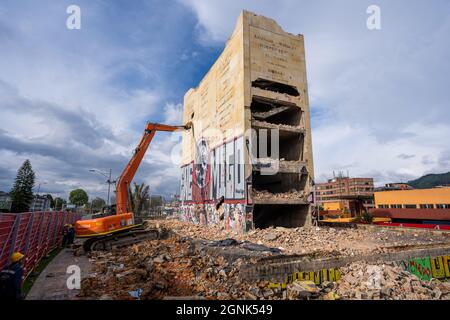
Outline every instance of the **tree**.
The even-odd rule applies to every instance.
[[[63,206],[64,205],[68,202],[64,199],[59,197],[56,197],[54,200],[54,209],[57,210],[62,210]]]
[[[30,161],[27,159],[18,170],[14,185],[11,191],[11,195],[12,205],[11,211],[16,213],[29,211],[29,209],[33,199],[33,189],[35,181],[35,174],[32,168]]]
[[[92,200],[92,208],[98,210],[102,209],[102,207],[106,205],[106,204],[105,200],[99,197],[96,197],[96,198]]]
[[[149,186],[147,186],[143,183],[139,185],[135,183],[134,184],[134,188],[132,192],[131,193],[131,204],[133,212],[135,216],[140,217],[142,213],[145,201],[147,201],[149,197]]]
[[[87,194],[84,190],[79,188],[79,189],[72,190],[69,195],[69,199],[70,203],[71,203],[78,206],[82,206],[87,204],[89,199]]]

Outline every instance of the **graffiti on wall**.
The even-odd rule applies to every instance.
[[[432,277],[431,268],[430,258],[429,257],[427,258],[415,258],[410,260],[409,263],[409,271],[420,279],[424,280],[428,280]]]
[[[211,150],[206,139],[202,138],[197,141],[195,151],[195,158],[192,163],[181,168],[181,188],[180,192],[182,203],[180,209],[182,220],[205,225],[214,224],[223,224],[224,229],[232,229],[241,232],[245,232],[248,221],[248,209],[245,202],[244,151],[244,137],[241,136]],[[223,204],[216,208],[219,199],[224,199]],[[227,203],[229,199],[233,203]]]
[[[296,281],[301,281],[308,280],[313,282],[317,285],[321,284],[326,281],[332,282],[340,279],[341,275],[339,269],[331,268],[329,269],[322,269],[318,271],[302,272],[298,272],[287,275],[285,281],[281,283],[269,282],[268,288],[281,288],[285,289],[287,285],[292,283]]]
[[[180,206],[181,216],[182,220],[196,224],[209,225],[221,225],[225,229],[230,230],[234,230],[245,233],[248,222],[246,215],[247,206],[241,203],[233,204],[223,204],[220,209],[216,209],[215,205],[211,203],[202,204],[198,203],[188,204]]]
[[[244,158],[244,137],[242,136],[217,147],[211,150],[206,139],[202,138],[197,141],[195,150],[195,158],[192,163],[182,167],[181,184],[180,196],[182,200],[186,201],[201,202],[209,200],[217,200],[223,197],[226,199],[239,200],[245,198]]]
[[[395,261],[395,264],[403,269],[403,270],[408,271],[415,275],[422,280],[429,280],[433,278],[439,279],[450,278],[450,256],[439,256],[437,257],[415,258],[408,260]],[[332,282],[337,281],[342,277],[339,269],[331,268],[329,269],[322,269],[318,271],[302,272],[298,272],[287,275],[284,282],[281,283],[269,282],[268,288],[286,288],[286,286],[298,280],[299,281],[307,280],[312,281],[317,285],[321,284],[326,281]]]
[[[446,278],[450,278],[450,256],[439,256],[437,257],[415,258],[405,261],[397,261],[396,265],[401,267],[403,270],[408,271],[416,275],[419,279],[424,280],[429,280],[432,278],[441,279]]]

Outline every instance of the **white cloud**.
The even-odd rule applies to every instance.
[[[87,171],[90,167],[113,168],[114,174],[118,175],[126,164],[143,131],[146,121],[160,122],[164,118],[171,121],[177,120],[176,112],[180,111],[179,104],[166,104],[167,95],[172,98],[173,85],[169,86],[172,91],[166,91],[167,63],[178,51],[173,49],[185,40],[181,38],[182,34],[170,28],[160,27],[157,33],[147,31],[171,19],[183,21],[175,8],[163,17],[155,11],[153,4],[146,3],[130,5],[126,10],[142,18],[131,21],[114,18],[122,15],[124,9],[121,5],[102,2],[78,1],[82,11],[82,28],[78,31],[65,29],[66,5],[63,0],[56,5],[51,1],[41,1],[38,6],[34,1],[25,0],[20,2],[6,1],[0,10],[0,98],[2,129],[0,138],[4,143],[0,148],[0,168],[9,174],[1,180],[0,190],[11,187],[13,175],[24,159],[30,158],[35,171],[50,182],[44,189],[65,192],[77,184],[96,194],[104,187],[97,178]],[[139,171],[149,180],[155,177],[148,172],[154,169],[158,173],[162,166],[174,167],[168,156],[170,146],[158,135],[152,145],[152,153]],[[178,189],[178,184],[170,183],[160,186],[159,192]],[[179,51],[193,52],[188,47]],[[27,151],[33,143],[37,147]],[[163,115],[160,108],[166,105]],[[15,159],[8,162],[5,158]]]

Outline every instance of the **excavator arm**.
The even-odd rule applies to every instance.
[[[128,193],[129,187],[149,146],[157,130],[158,131],[172,132],[174,131],[187,130],[191,128],[191,122],[183,126],[175,126],[153,123],[147,123],[145,130],[140,142],[135,150],[133,155],[124,170],[116,186],[116,210],[117,214],[121,214],[131,212],[131,205],[129,202],[129,195]]]
[[[128,231],[128,235],[132,234],[130,230],[134,228],[134,236],[143,231],[136,231],[136,225],[134,221],[134,215],[131,209],[131,204],[129,200],[129,187],[150,144],[156,132],[159,131],[171,132],[191,129],[193,123],[189,123],[183,126],[175,126],[153,123],[147,123],[144,133],[139,144],[135,150],[132,157],[119,178],[116,188],[116,215],[87,220],[80,220],[76,222],[75,227],[77,237],[91,238],[84,243],[85,250],[88,251],[91,247],[104,246],[109,243],[111,235],[116,236],[119,232],[125,239]],[[124,242],[128,243],[129,239]]]

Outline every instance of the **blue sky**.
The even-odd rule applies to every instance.
[[[245,9],[274,18],[287,32],[304,34],[313,130],[313,144],[316,179],[320,181],[332,176],[332,170],[349,170],[353,176],[373,176],[377,184],[414,178],[426,173],[450,171],[450,147],[447,141],[450,134],[450,40],[450,3],[446,1],[298,1],[221,1],[207,0],[151,1],[47,1],[3,0],[0,6],[0,176],[0,190],[10,190],[17,168],[29,157],[37,174],[38,183],[43,182],[40,190],[65,197],[70,189],[83,186],[92,196],[106,196],[106,184],[102,184],[102,177],[88,172],[89,168],[112,169],[115,175],[119,175],[137,142],[147,120],[179,124],[184,92],[197,84],[221,52],[241,10]],[[172,194],[179,190],[179,169],[176,163],[178,135],[160,134],[153,143],[136,179],[150,184],[153,193]],[[371,3],[381,7],[381,30],[369,31],[366,26],[367,8]],[[76,3],[81,9],[81,30],[68,30],[66,7]]]

